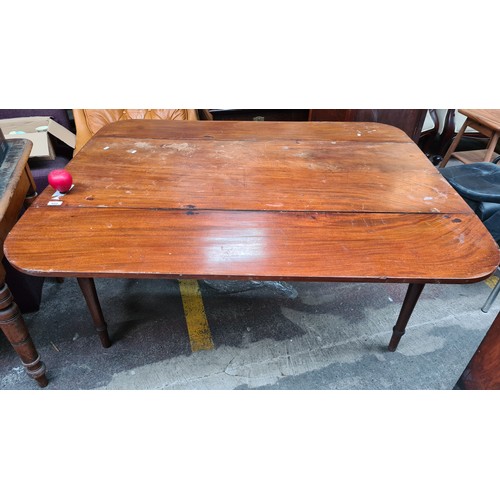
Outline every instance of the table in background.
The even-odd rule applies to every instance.
[[[27,163],[32,145],[30,141],[18,139],[7,141],[7,148],[5,156],[0,163],[0,237],[1,244],[0,261],[3,259],[3,245],[5,238],[16,222],[23,205],[29,205],[36,195],[36,187]],[[3,264],[0,262],[0,328],[20,357],[28,374],[37,381],[40,386],[46,386],[48,382],[45,375],[45,367],[34,346],[20,312],[5,281],[5,270]]]
[[[440,164],[440,168],[445,167],[451,157],[455,158],[465,164],[479,162],[490,162],[495,154],[495,150],[500,136],[500,110],[486,109],[459,109],[458,111],[467,117],[464,123],[449,148]],[[486,136],[490,138],[487,148],[482,150],[455,152],[465,132],[468,127],[470,127]]]
[[[393,127],[376,123],[183,121],[133,120],[116,122],[101,129],[70,162],[75,188],[61,199],[60,206],[49,206],[53,192],[49,189],[39,196],[6,240],[6,254],[14,267],[34,275],[77,278],[104,346],[110,344],[106,326],[94,287],[94,277],[387,282],[410,284],[389,344],[390,351],[397,347],[425,283],[464,283],[480,281],[493,273],[499,262],[498,246],[468,206],[405,133]]]

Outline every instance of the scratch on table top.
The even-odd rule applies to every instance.
[[[230,159],[230,160],[234,159],[234,157],[231,153],[231,152],[224,149],[224,145],[220,145],[222,149],[216,149],[215,152],[215,158],[222,159]]]
[[[155,146],[150,143],[142,141],[139,141],[134,143],[134,146],[139,149],[145,149],[149,150],[151,149],[155,149]]]
[[[432,189],[436,194],[437,192],[437,197],[443,199],[447,199],[448,195],[448,194],[441,191],[437,188],[433,187]]]
[[[193,154],[196,149],[196,147],[187,143],[183,142],[185,143],[177,143],[163,144],[161,147],[173,153],[173,152],[177,152],[189,155]]]

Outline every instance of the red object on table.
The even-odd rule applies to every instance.
[[[67,170],[63,169],[57,169],[50,172],[48,176],[49,185],[61,193],[66,193],[72,187],[73,181],[71,174]]]

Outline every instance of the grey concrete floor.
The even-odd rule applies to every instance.
[[[329,283],[291,283],[298,295],[293,298],[272,287],[266,286],[238,293],[225,294],[200,281],[200,286],[214,345],[212,350],[191,352],[178,283],[174,280],[153,280],[97,279],[96,285],[113,344],[109,349],[102,349],[75,279],[67,279],[62,283],[46,279],[40,311],[23,316],[46,367],[50,385],[44,390],[67,389],[297,389],[318,390],[422,389],[441,390],[452,389],[499,310],[500,298],[486,315],[480,309],[491,289],[485,282],[466,285],[427,285],[413,314],[404,337],[395,353],[388,352],[387,346],[407,288],[401,284]],[[0,334],[0,389],[35,390],[37,384],[27,377],[17,356],[5,338]]]

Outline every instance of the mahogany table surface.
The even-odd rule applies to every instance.
[[[131,120],[113,123],[100,130],[68,164],[75,187],[61,199],[61,206],[48,206],[54,191],[50,186],[36,200],[8,236],[4,250],[12,265],[26,273],[46,276],[241,279],[335,281],[387,281],[413,283],[464,283],[482,280],[493,273],[499,262],[498,247],[478,218],[406,134],[393,127],[377,123],[309,122],[254,122]]]

